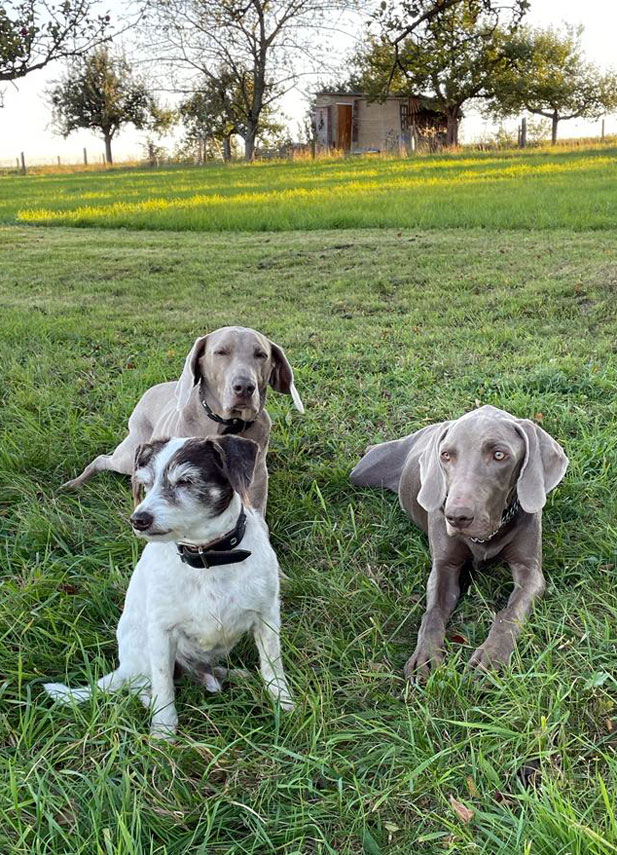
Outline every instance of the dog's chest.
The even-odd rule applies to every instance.
[[[196,658],[199,652],[223,653],[229,651],[254,624],[261,605],[260,599],[252,585],[243,584],[241,578],[229,578],[224,570],[202,572],[196,569],[187,573],[181,588],[179,606],[173,628],[173,632],[177,639],[179,653]]]

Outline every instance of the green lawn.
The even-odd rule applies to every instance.
[[[390,227],[424,228],[473,227],[530,229],[570,228],[575,230],[613,228],[617,220],[617,145],[582,148],[419,157],[405,160],[376,157],[247,165],[128,170],[0,178],[0,222],[155,229],[262,231],[300,229]]]
[[[0,503],[1,563],[0,852],[9,855],[237,855],[342,855],[482,853],[494,855],[602,855],[617,852],[617,525],[617,393],[617,230],[599,229],[508,230],[412,228],[219,233],[8,226],[0,228],[0,336],[1,384]],[[215,697],[187,683],[178,692],[180,735],[173,746],[150,742],[147,714],[134,697],[100,695],[76,709],[54,707],[40,687],[48,679],[86,682],[110,670],[116,661],[115,628],[139,546],[126,521],[131,506],[128,480],[105,473],[74,495],[58,494],[59,484],[122,437],[133,405],[147,385],[179,376],[185,354],[196,334],[231,322],[257,327],[287,348],[307,414],[296,414],[289,399],[272,393],[269,523],[283,571],[283,650],[298,709],[279,717],[260,684],[252,641],[241,644],[232,659],[256,673]],[[565,480],[549,498],[544,521],[544,564],[549,587],[523,632],[511,669],[503,676],[476,683],[463,667],[509,592],[509,572],[499,566],[477,576],[453,617],[446,663],[423,688],[407,688],[401,670],[416,641],[430,561],[426,539],[405,520],[394,495],[352,488],[347,475],[369,442],[397,436],[472,408],[479,400],[537,420],[564,445],[572,463]],[[3,194],[14,187],[13,210],[22,209],[28,186],[32,204],[42,204],[54,182],[85,186],[155,183],[157,175],[119,172],[100,175],[0,180]],[[278,175],[274,166],[186,172],[195,176]],[[539,761],[541,775],[535,787],[523,788],[518,772],[528,761]],[[451,796],[476,812],[468,825],[456,817]],[[589,185],[571,181],[568,191],[590,205]]]

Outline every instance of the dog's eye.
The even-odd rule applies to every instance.
[[[441,459],[446,462],[450,461],[451,457],[450,453],[446,451],[442,451],[441,454]]]
[[[214,351],[214,355],[219,356],[225,356],[230,355],[228,351],[224,349],[219,349]]]
[[[506,457],[506,453],[500,450],[498,450],[494,452],[493,457],[496,461],[503,461]]]
[[[187,487],[192,486],[193,482],[191,478],[185,477],[186,478],[181,478],[176,481],[175,486],[178,487]]]
[[[254,355],[256,359],[263,360],[267,359],[267,354],[263,351],[256,351]]]

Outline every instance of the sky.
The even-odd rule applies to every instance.
[[[56,64],[31,74],[14,84],[4,84],[4,107],[0,109],[0,166],[14,165],[22,150],[29,163],[55,163],[59,157],[63,163],[81,163],[83,147],[87,149],[89,161],[100,160],[103,153],[103,142],[91,132],[81,131],[71,134],[66,140],[53,132],[49,125],[50,117],[44,94],[50,83],[62,73],[63,65]],[[615,39],[617,31],[617,2],[609,0],[532,0],[527,22],[537,26],[558,25],[564,22],[584,26],[583,43],[588,59],[604,67],[617,66]],[[114,142],[114,156],[115,160],[139,159],[144,156],[145,134],[129,128],[118,135]],[[305,95],[293,90],[284,99],[281,106],[288,119],[292,136],[298,138],[297,128],[307,108]],[[472,142],[490,135],[495,127],[471,111],[463,121],[461,130],[462,142]],[[600,121],[571,120],[559,126],[561,136],[600,136]],[[342,34],[338,38],[338,49],[342,56],[352,46],[353,39]],[[617,114],[606,118],[606,134],[617,134]],[[171,144],[172,139],[162,141]]]

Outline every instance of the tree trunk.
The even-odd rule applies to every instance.
[[[447,128],[446,143],[448,147],[458,145],[458,139],[459,121],[460,109],[458,105],[446,107]]]
[[[105,150],[106,164],[112,164],[113,162],[112,156],[111,145],[112,135],[108,133],[104,132]]]
[[[223,159],[225,163],[229,162],[231,159],[231,135],[226,135],[223,139]]]
[[[557,111],[554,111],[552,117],[552,132],[551,141],[552,145],[555,145],[557,140],[557,134],[559,118]]]
[[[248,162],[254,160],[255,152],[255,141],[257,133],[257,129],[256,122],[250,122],[245,139],[245,160]]]

